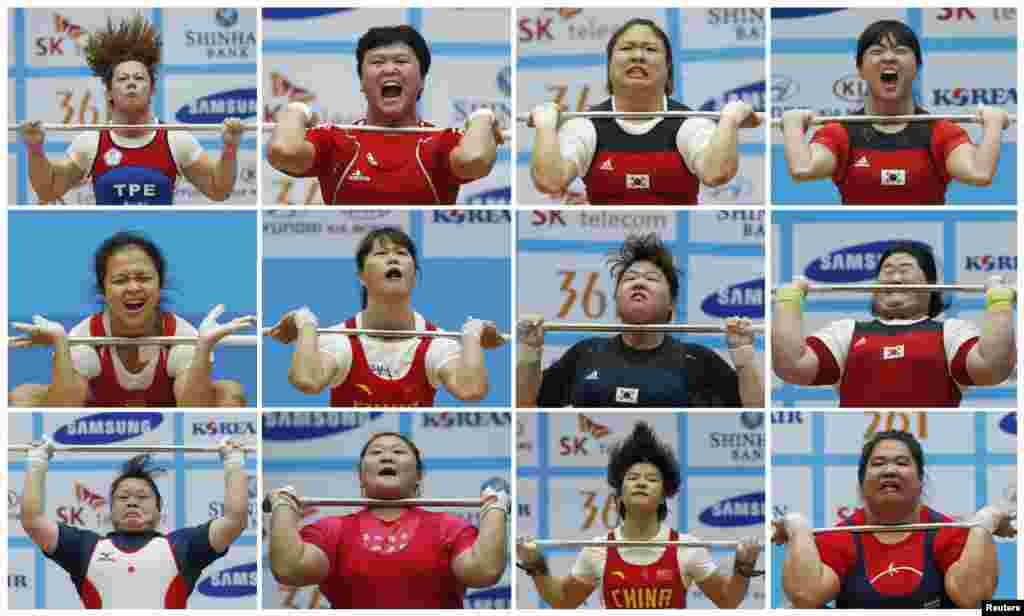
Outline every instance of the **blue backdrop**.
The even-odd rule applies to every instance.
[[[810,108],[822,115],[842,115],[863,107],[864,82],[858,78],[855,59],[857,38],[870,23],[884,18],[903,21],[919,36],[924,60],[914,84],[915,101],[934,114],[974,114],[979,103],[1000,106],[1014,115],[1017,111],[1017,16],[1014,8],[879,8],[864,9],[772,8],[772,115],[778,119],[786,109]],[[947,204],[1015,204],[1017,193],[1017,124],[1012,124],[1004,133],[997,173],[990,187],[974,187],[953,181],[947,193]],[[790,178],[783,152],[781,130],[772,130],[772,203],[795,205],[839,204],[839,194],[830,179],[797,184]],[[982,133],[976,125],[963,125],[977,144]]]
[[[119,210],[115,213],[107,211],[17,211],[9,213],[8,247],[9,279],[8,311],[10,321],[29,322],[35,313],[62,323],[67,331],[101,307],[94,289],[93,254],[104,240],[121,230],[142,231],[159,246],[167,262],[168,308],[197,327],[210,309],[221,302],[226,306],[220,322],[241,316],[257,314],[257,250],[256,216],[254,212],[150,212]],[[244,387],[249,407],[257,404],[257,347],[218,347],[215,351],[214,377],[238,380]],[[22,383],[50,383],[52,348],[9,350],[9,383],[11,388]],[[239,332],[253,334],[254,330]]]
[[[288,311],[307,304],[320,320],[321,327],[331,327],[361,311],[360,285],[356,273],[355,251],[360,239],[375,226],[401,226],[411,237],[419,250],[420,271],[411,306],[441,329],[459,332],[468,316],[495,321],[500,332],[510,333],[510,272],[511,215],[506,209],[475,213],[468,210],[358,211],[274,211],[264,212],[263,311],[264,326],[272,326]],[[287,377],[293,348],[268,339],[263,348],[263,403],[267,406],[322,406],[329,400],[329,389],[318,396],[305,395],[289,384]],[[510,404],[510,345],[485,352],[490,385],[487,397],[478,404],[485,406],[506,406]],[[441,387],[436,400],[437,406],[460,404]]]

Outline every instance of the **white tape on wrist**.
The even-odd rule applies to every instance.
[[[286,109],[290,110],[294,110],[301,111],[304,115],[305,120],[307,124],[312,120],[312,112],[311,108],[307,104],[300,101],[292,101],[287,105]]]
[[[734,366],[737,370],[748,366],[753,363],[755,356],[755,348],[751,345],[745,345],[737,348],[730,348],[729,352],[733,362]]]

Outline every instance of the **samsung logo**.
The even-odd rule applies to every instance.
[[[54,441],[61,444],[74,445],[98,445],[115,443],[137,437],[152,431],[163,423],[163,415],[159,413],[135,412],[125,413],[100,413],[81,418],[56,430],[54,434]]]
[[[353,8],[264,8],[262,11],[262,18],[270,20],[300,20],[321,17],[356,10]]]
[[[257,116],[258,109],[256,88],[241,88],[204,96],[180,108],[175,115],[176,120],[182,123],[218,124],[228,117],[235,117],[243,119]]]
[[[837,9],[819,8],[774,8],[770,10],[772,19],[797,19],[821,16],[845,10],[841,8]]]
[[[702,524],[715,527],[732,527],[758,525],[764,522],[765,495],[763,491],[740,495],[719,501],[700,513],[699,520]]]
[[[470,205],[508,205],[511,201],[511,186],[506,186],[473,194],[466,198],[465,204]]]
[[[385,413],[377,411],[368,413],[306,412],[277,412],[264,414],[262,435],[264,440],[277,441],[298,441],[322,438],[358,429],[382,417]]]
[[[885,241],[869,242],[839,249],[812,261],[805,269],[804,275],[813,281],[833,283],[858,282],[874,279],[877,275],[881,256],[891,245],[907,240],[883,240]],[[931,251],[930,246],[920,242],[909,242],[919,247]]]
[[[1005,433],[1013,435],[1017,434],[1017,412],[1011,412],[1004,416],[999,422],[999,428]]]
[[[510,603],[511,591],[510,586],[497,586],[484,590],[470,593],[466,595],[464,603],[464,608],[471,609],[502,609],[506,610],[510,608]]]
[[[743,101],[749,104],[757,111],[763,111],[765,104],[766,83],[764,80],[747,84],[725,91],[720,97],[708,99],[699,109],[703,111],[717,111],[721,109],[728,103],[735,100]]]
[[[764,318],[764,277],[723,288],[705,298],[701,304],[701,310],[707,315],[725,318],[735,316],[754,318]]]
[[[253,562],[229,568],[212,574],[199,582],[196,588],[203,595],[216,598],[234,598],[255,595],[257,590],[257,564]]]

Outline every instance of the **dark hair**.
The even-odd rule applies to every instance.
[[[131,478],[143,480],[149,484],[156,496],[158,511],[162,511],[162,497],[154,478],[165,473],[165,469],[154,466],[151,454],[142,454],[131,458],[123,464],[120,473],[111,485],[110,492],[111,505],[113,503],[114,495],[119,485],[123,480]]]
[[[396,432],[380,432],[374,434],[367,440],[362,449],[359,456],[359,470],[362,471],[362,463],[366,453],[371,443],[381,437],[388,436],[396,437],[402,440],[412,451],[416,460],[417,471],[421,476],[423,472],[423,466],[421,453],[411,439],[400,433]]]
[[[140,14],[120,21],[116,29],[112,20],[108,18],[106,29],[97,31],[87,39],[84,51],[86,62],[95,76],[100,77],[107,89],[111,89],[113,73],[118,64],[129,61],[138,61],[146,67],[152,83],[156,84],[157,68],[161,60],[162,39],[156,28]]]
[[[674,497],[678,492],[681,482],[681,477],[679,464],[672,450],[655,435],[649,424],[640,420],[635,425],[631,434],[611,447],[609,451],[609,462],[607,472],[607,481],[614,491],[620,518],[625,520],[627,513],[622,503],[621,494],[624,478],[629,468],[638,463],[649,463],[657,467],[661,474],[666,499]],[[666,503],[660,503],[658,510],[658,520],[663,520],[667,517],[668,509]]]
[[[362,273],[367,257],[378,240],[387,241],[407,249],[412,257],[416,271],[420,272],[416,247],[409,235],[399,228],[395,227],[385,227],[372,230],[361,240],[356,252],[357,272]],[[361,287],[361,293],[362,309],[367,307],[367,291],[365,287]]]
[[[644,26],[652,30],[661,40],[665,49],[668,74],[665,89],[665,95],[671,95],[674,88],[674,69],[671,42],[668,36],[654,21],[644,18],[633,18],[626,22],[612,34],[607,44],[606,53],[607,90],[610,94],[614,94],[611,79],[611,58],[618,39],[628,30],[634,26]]]
[[[923,479],[925,464],[923,451],[920,443],[912,433],[904,431],[889,430],[876,433],[864,444],[858,466],[858,484],[863,485],[867,465],[875,447],[883,440],[893,440],[898,441],[906,445],[917,466],[917,474],[919,479]]]
[[[923,62],[921,47],[917,36],[912,29],[902,22],[895,20],[880,20],[871,24],[863,31],[858,40],[856,54],[856,67],[861,68],[864,53],[873,45],[881,43],[886,37],[891,36],[898,45],[910,47],[915,56],[917,65],[921,66]]]
[[[616,291],[625,272],[637,261],[650,261],[663,273],[669,286],[673,306],[677,302],[679,289],[679,270],[675,267],[672,253],[655,233],[650,233],[641,235],[629,235],[618,250],[610,252],[607,258],[610,274],[615,283]]]
[[[94,254],[94,269],[97,288],[100,294],[104,294],[107,263],[115,252],[133,246],[137,247],[147,254],[152,261],[157,271],[160,289],[164,289],[166,281],[166,261],[158,246],[144,235],[138,232],[120,231],[107,239],[98,247]]]
[[[363,60],[367,52],[378,47],[388,46],[397,43],[404,43],[412,49],[418,60],[422,79],[426,77],[431,63],[431,53],[423,36],[415,29],[407,25],[373,27],[360,37],[356,48],[357,74],[361,80]],[[423,94],[421,90],[417,98]]]
[[[900,241],[894,243],[883,252],[878,262],[878,267],[875,273],[876,279],[880,276],[883,264],[893,254],[902,253],[909,254],[914,258],[925,275],[928,284],[935,284],[938,279],[936,259],[930,246],[922,242],[910,241]],[[928,309],[928,317],[934,318],[945,310],[950,305],[944,301],[942,292],[935,291],[930,294]],[[872,314],[877,313],[872,305]]]

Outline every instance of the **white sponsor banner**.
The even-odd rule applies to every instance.
[[[409,215],[408,211],[380,210],[296,210],[279,209],[265,211],[263,215],[263,248],[265,257],[274,258],[340,257],[353,258],[359,243],[366,234],[375,229],[385,227],[398,227],[409,231]]]
[[[677,214],[664,210],[600,209],[592,210],[564,209],[519,211],[518,229],[519,239],[551,239],[565,241],[577,240],[592,241],[621,242],[630,234],[656,233],[663,242],[674,241],[676,237]]]
[[[632,414],[596,413],[551,413],[548,417],[548,428],[549,466],[554,467],[607,467],[609,448],[620,440],[626,438],[633,430],[637,420]],[[672,451],[679,451],[678,442],[677,415],[659,414],[644,417],[658,436]]]
[[[687,212],[689,227],[689,241],[694,242],[708,242],[751,245],[764,245],[767,217],[765,210],[739,210],[732,209],[715,211],[695,211]]]
[[[764,425],[765,413],[759,410],[750,412],[701,414],[693,413],[687,415],[687,439],[686,454],[689,466],[696,467],[722,467],[755,468],[764,466],[767,454]]]
[[[924,411],[909,411],[868,411],[857,413],[830,413],[825,416],[825,453],[830,454],[846,454],[859,455],[865,442],[879,432],[893,430],[910,432],[918,438],[927,454],[971,454],[975,448],[975,415],[971,413]]]
[[[738,8],[712,7],[710,8],[685,8],[680,10],[682,45],[684,49],[716,49],[732,47],[763,49],[765,45],[770,9],[762,7]]]
[[[424,257],[441,257],[476,258],[481,257],[508,258],[510,254],[511,234],[511,212],[507,210],[490,209],[486,210],[468,209],[464,210],[423,210],[423,244],[422,253]]]
[[[164,57],[173,59],[174,64],[205,64],[256,63],[258,51],[257,29],[258,11],[254,8],[230,8],[217,8],[164,9],[163,48]]]

